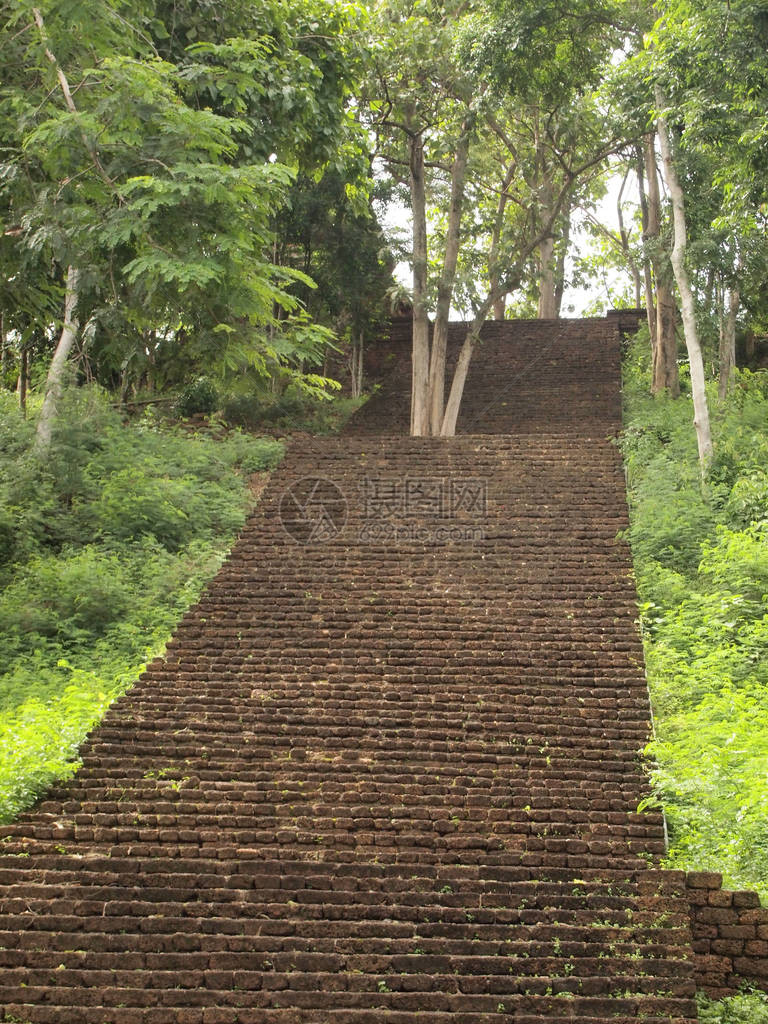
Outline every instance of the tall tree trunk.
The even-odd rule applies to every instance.
[[[19,374],[17,388],[19,407],[22,417],[26,418],[27,408],[27,399],[29,372],[29,351],[26,345],[22,345],[20,352],[19,365]]]
[[[5,379],[8,372],[9,352],[9,348],[7,334],[5,327],[5,319],[4,314],[0,311],[0,387],[5,387]]]
[[[500,275],[498,264],[498,253],[501,235],[503,212],[502,207],[501,217],[497,216],[491,238],[489,253],[489,290],[498,292]],[[500,294],[493,306],[493,319],[498,320],[505,320],[506,294]],[[498,205],[501,206],[501,198]]]
[[[542,240],[539,249],[539,297],[537,315],[539,319],[554,319],[557,315],[555,289],[555,258],[554,254],[555,244],[554,237],[550,236]]]
[[[539,294],[537,317],[541,319],[553,319],[556,315],[554,252],[555,248],[553,208],[554,204],[553,186],[547,160],[546,150],[537,117],[534,131],[535,143],[535,181],[539,195],[537,216],[540,224],[549,224],[549,229],[541,235],[538,246],[539,260]]]
[[[636,148],[636,169],[640,202],[643,244],[643,280],[645,296],[645,303],[652,353],[655,353],[657,345],[656,322],[656,313],[654,301],[651,267],[651,262],[645,248],[645,244],[649,236],[649,212],[648,201],[645,188],[645,172],[642,146],[638,144]]]
[[[730,388],[736,361],[736,322],[740,301],[740,290],[735,286],[728,289],[728,309],[723,311],[720,332],[719,361],[719,386],[718,391],[720,399],[724,399]]]
[[[440,432],[441,436],[455,436],[459,411],[471,360],[479,335],[488,313],[497,297],[494,293],[490,292],[482,304],[470,326],[461,348],[454,372],[449,395]]]
[[[489,252],[489,290],[498,295],[493,304],[493,316],[495,320],[505,320],[505,314],[507,294],[500,289],[500,269],[498,265],[499,250],[503,228],[505,212],[509,197],[509,189],[514,179],[518,165],[513,161],[506,170],[497,205]]]
[[[413,227],[413,315],[412,372],[411,434],[418,437],[429,433],[429,323],[427,307],[427,275],[428,261],[425,175],[423,137],[419,132],[410,137],[410,185]]]
[[[67,359],[78,333],[79,325],[75,315],[79,294],[79,271],[71,264],[67,272],[64,319],[62,332],[49,369],[46,385],[46,391],[36,432],[35,449],[38,453],[44,453],[49,447]],[[68,80],[56,56],[49,47],[46,28],[40,9],[33,6],[32,12],[47,59],[55,69],[57,78],[67,109],[73,114],[78,114]],[[114,184],[105,171],[96,148],[85,133],[81,132],[82,141],[88,151],[96,171],[110,188],[114,188]]]
[[[519,287],[522,275],[522,269],[547,236],[551,234],[558,209],[554,207],[549,210],[549,219],[543,226],[541,231],[518,255],[518,260],[497,283],[496,290],[490,290],[470,326],[460,351],[453,377],[440,432],[441,436],[454,436],[456,428],[460,406],[472,356],[481,330],[487,316],[501,294],[508,294]]]
[[[483,325],[490,310],[498,298],[498,292],[490,291],[477,312],[466,334],[454,371],[449,395],[440,432],[441,436],[455,436],[460,406],[472,356]],[[497,285],[506,294],[518,287],[520,282],[520,274],[516,270]]]
[[[616,207],[621,247],[630,269],[635,295],[635,308],[639,308],[641,301],[641,280],[639,268],[633,256],[630,245],[630,232],[626,227],[624,220],[622,204],[623,193],[630,174],[631,169],[628,165],[617,198]]]
[[[689,360],[694,410],[694,424],[696,431],[700,464],[703,476],[707,473],[713,452],[709,413],[706,396],[704,368],[696,321],[694,297],[685,263],[687,246],[687,231],[684,196],[676,171],[670,133],[663,115],[659,113],[657,117],[658,135],[673,212],[674,242],[671,254],[671,260],[680,295],[684,333]],[[658,112],[664,109],[665,102],[661,87],[655,85],[655,101]]]
[[[680,393],[679,378],[679,370],[677,360],[677,305],[671,281],[667,280],[665,275],[664,280],[657,280],[656,295],[656,324],[657,348],[654,354],[652,369],[652,393],[658,394],[666,391],[673,398],[678,398]]]
[[[635,310],[641,308],[643,291],[641,278],[639,269],[636,263],[632,261],[630,268],[633,280],[634,290],[635,294],[634,303]]]
[[[550,230],[541,240],[539,246],[539,297],[537,315],[539,319],[551,319],[556,317],[555,281],[555,244],[554,231]],[[543,215],[542,220],[549,219],[552,229],[554,228],[552,213],[553,200],[551,184],[545,164],[545,159],[542,153],[541,158],[543,182],[541,190],[541,206]],[[537,138],[537,150],[541,149],[541,143]]]
[[[449,316],[455,281],[460,241],[460,232],[464,189],[472,123],[469,117],[462,125],[461,134],[456,150],[451,175],[451,189],[444,257],[439,283],[429,373],[430,433],[437,436],[440,432],[444,410],[446,360]]]
[[[559,318],[561,314],[561,310],[565,287],[565,266],[570,243],[571,221],[571,211],[569,207],[565,220],[555,263],[555,316]]]
[[[322,377],[328,377],[328,373],[330,354],[330,346],[325,345],[323,351]]]
[[[656,284],[656,315],[655,346],[652,353],[652,393],[657,394],[666,391],[673,397],[679,397],[679,372],[677,362],[677,344],[676,329],[677,309],[673,291],[670,272],[660,252],[662,210],[653,134],[647,134],[644,138],[645,163],[648,186],[648,221],[647,238],[651,241],[653,270]]]
[[[746,333],[745,342],[745,352],[747,360],[750,365],[753,365],[756,353],[756,338],[753,330],[749,329]]]
[[[718,276],[714,266],[710,266],[707,272],[703,298],[702,300],[704,309],[711,309],[716,299],[716,290],[721,281],[718,281]],[[724,290],[723,292],[723,302],[724,300]]]
[[[79,272],[71,265],[67,272],[64,315],[62,330],[47,376],[45,395],[36,431],[35,450],[40,454],[44,454],[50,445],[57,407],[62,391],[64,374],[68,357],[76,339],[79,328],[76,311],[79,294]]]
[[[350,364],[351,376],[351,383],[352,397],[356,399],[359,398],[362,392],[363,374],[364,348],[364,338],[361,330],[357,336],[352,335],[351,360]]]

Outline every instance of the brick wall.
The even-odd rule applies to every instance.
[[[756,893],[749,891],[730,891],[722,889],[722,875],[710,872],[694,872],[686,874],[686,886],[689,899],[695,961],[696,986],[717,999],[736,991],[746,982],[768,992],[768,908],[762,907]]]

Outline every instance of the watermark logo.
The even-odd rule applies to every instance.
[[[280,504],[280,520],[287,534],[300,544],[324,543],[335,539],[345,528],[348,515],[347,500],[338,486],[327,478],[309,476],[296,481],[282,496]]]
[[[424,544],[463,543],[481,541],[486,536],[483,522],[487,509],[487,481],[482,478],[423,476],[409,476],[401,479],[388,477],[366,478],[363,482],[363,516],[358,538],[362,543],[419,543]]]
[[[403,478],[366,478],[363,483],[364,503],[364,518],[371,519],[409,518],[414,517],[433,519],[455,519],[463,514],[477,518],[485,517],[487,509],[487,482],[484,478],[415,476]]]
[[[297,481],[283,494],[280,504],[280,519],[288,535],[300,545],[331,542],[346,529],[350,543],[371,544],[425,544],[472,543],[485,539],[485,519],[487,511],[487,481],[482,478],[455,476],[448,477],[420,475],[403,477],[366,477],[361,481],[358,494],[350,500],[333,481],[323,477],[305,477]]]

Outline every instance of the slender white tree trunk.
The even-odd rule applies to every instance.
[[[631,230],[628,230],[625,224],[623,212],[623,195],[632,169],[628,165],[617,198],[616,205],[617,217],[621,247],[632,277],[635,295],[635,308],[640,308],[642,293],[642,288],[640,271],[632,252],[630,244]]]
[[[539,295],[537,313],[539,319],[550,319],[556,316],[554,252],[555,248],[554,229],[555,217],[553,210],[555,203],[550,169],[548,165],[548,156],[537,117],[535,132],[535,160],[539,210],[538,215],[543,223],[547,223],[550,229],[542,232],[538,244]]]
[[[468,372],[478,335],[470,331],[464,339],[454,371],[451,388],[445,410],[443,422],[440,432],[442,436],[455,436],[456,428],[461,401]]]
[[[501,188],[495,215],[488,260],[489,268],[489,290],[499,294],[493,305],[493,315],[494,319],[503,321],[505,319],[506,293],[502,292],[499,286],[501,274],[498,262],[505,212],[509,197],[509,190],[515,176],[517,165],[514,161],[507,167]]]
[[[448,222],[442,271],[439,282],[434,329],[431,350],[429,377],[430,433],[437,436],[440,432],[444,411],[446,360],[449,316],[455,281],[460,241],[460,232],[465,179],[469,150],[471,124],[469,120],[462,125],[462,134],[456,149],[451,175],[451,190]]]
[[[713,452],[709,413],[706,395],[704,367],[695,314],[695,302],[686,265],[687,235],[684,196],[675,168],[671,137],[664,117],[659,113],[657,123],[662,158],[673,211],[674,241],[671,258],[674,273],[680,295],[684,333],[689,360],[694,410],[694,424],[696,431],[701,472],[706,474]],[[665,109],[665,99],[658,84],[655,88],[655,100],[658,111]]]
[[[498,293],[491,291],[487,296],[471,324],[461,348],[452,379],[451,387],[442,422],[440,432],[441,436],[455,436],[460,406],[472,356],[481,330],[489,311],[498,297]]]
[[[418,132],[410,138],[410,185],[413,227],[413,314],[412,371],[411,434],[417,436],[429,434],[429,324],[427,306],[427,272],[428,260],[425,177],[423,138]]]
[[[352,397],[356,399],[359,398],[362,392],[364,348],[364,339],[363,332],[361,331],[356,335],[351,333],[349,363]]]
[[[542,240],[540,247],[540,269],[539,296],[537,316],[541,319],[551,319],[557,316],[555,289],[555,260],[554,256],[555,242],[554,237],[551,236]]]
[[[571,225],[571,211],[569,206],[560,239],[560,245],[555,260],[555,289],[554,293],[555,307],[554,316],[560,318],[562,304],[565,288],[565,266],[570,245]]]
[[[67,271],[64,317],[62,331],[48,372],[45,395],[36,433],[35,450],[39,453],[44,453],[50,445],[57,404],[61,394],[64,372],[67,359],[79,331],[79,323],[76,317],[76,308],[79,296],[79,271],[71,264]],[[57,78],[67,108],[73,116],[78,113],[67,77],[56,56],[48,45],[48,36],[40,8],[33,7],[32,12],[47,59],[55,69]],[[100,177],[113,189],[114,185],[101,163],[97,149],[85,133],[81,132],[82,140]]]
[[[47,377],[45,395],[36,431],[35,450],[39,453],[44,453],[50,445],[57,407],[62,391],[64,373],[68,357],[77,337],[79,326],[76,311],[79,294],[79,272],[71,265],[67,273],[63,327],[49,369]]]

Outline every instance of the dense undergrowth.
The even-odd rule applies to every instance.
[[[319,385],[313,388],[301,387],[290,383],[278,393],[265,392],[255,379],[242,374],[242,380],[229,386],[224,393],[209,377],[201,376],[189,382],[175,399],[175,411],[182,416],[193,416],[197,414],[214,414],[223,424],[256,432],[307,432],[317,435],[336,434],[353,413],[367,400],[368,394],[357,398],[331,391]],[[327,385],[340,385],[326,378],[317,378]]]
[[[231,431],[221,438],[165,426],[150,413],[126,426],[99,389],[83,388],[68,393],[50,453],[42,464],[32,452],[33,424],[21,418],[12,395],[0,393],[0,821],[10,820],[56,779],[70,775],[76,765],[78,745],[112,700],[134,680],[146,660],[161,651],[179,618],[217,569],[244,519],[250,500],[249,475],[273,467],[283,455],[280,442]]]
[[[656,727],[654,785],[666,809],[670,830],[668,866],[722,872],[727,887],[754,889],[768,899],[768,472],[768,373],[739,371],[732,391],[722,403],[710,392],[716,453],[708,483],[700,485],[690,399],[651,398],[648,394],[648,341],[639,336],[625,363],[625,427],[622,442],[630,494],[632,543]]]
[[[702,994],[698,995],[698,1012],[700,1024],[768,1024],[768,995],[757,991],[745,991],[725,999],[715,1001]]]

